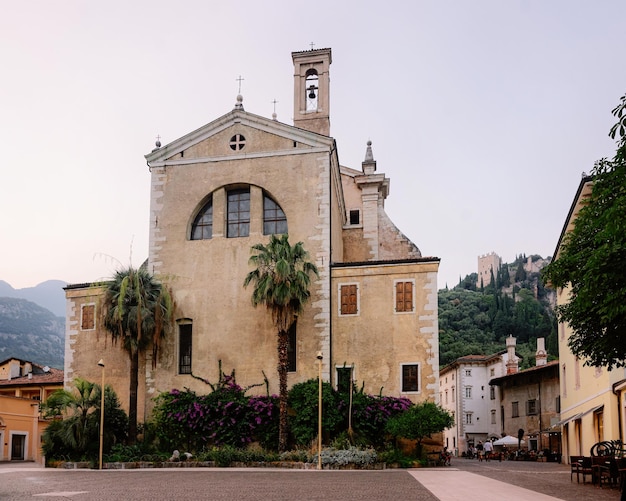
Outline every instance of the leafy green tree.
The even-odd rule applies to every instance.
[[[137,431],[137,399],[139,364],[140,354],[144,354],[148,348],[152,347],[152,363],[154,368],[157,361],[161,340],[170,328],[173,314],[173,304],[169,290],[143,268],[135,269],[131,267],[117,271],[113,278],[107,285],[104,300],[104,324],[115,343],[119,341],[129,357],[130,363],[129,386],[129,441],[132,445],[136,441]]]
[[[387,423],[385,430],[395,438],[404,438],[412,440],[416,440],[416,448],[417,456],[421,457],[423,439],[443,431],[447,428],[453,426],[454,422],[452,415],[435,403],[429,402],[424,402],[412,406],[407,410],[390,419]]]
[[[562,241],[559,254],[551,264],[543,270],[543,277],[555,287],[564,288],[569,286],[570,297],[568,303],[557,307],[557,315],[560,321],[569,323],[573,331],[567,343],[574,354],[585,360],[585,364],[595,366],[605,366],[609,369],[626,366],[626,344],[623,339],[626,328],[626,207],[626,94],[612,113],[619,120],[610,130],[609,136],[617,141],[618,148],[612,160],[602,159],[596,162],[591,174],[593,181],[591,195],[584,202],[576,217],[572,231],[566,234]]]
[[[309,288],[311,283],[310,275],[319,276],[317,268],[314,264],[308,261],[309,257],[301,241],[291,246],[288,240],[288,234],[279,236],[271,235],[268,245],[257,244],[252,247],[253,254],[250,258],[250,263],[256,267],[246,275],[244,282],[244,288],[253,283],[252,302],[254,306],[263,305],[270,311],[278,333],[277,347],[278,351],[279,401],[279,451],[285,451],[287,447],[288,429],[287,403],[288,349],[288,331],[310,298]]]
[[[99,439],[101,399],[101,387],[94,383],[78,378],[74,382],[74,389],[71,391],[63,389],[53,393],[42,406],[43,415],[49,418],[55,418],[45,430],[43,436],[43,450],[47,457],[66,457],[74,459],[93,459],[97,457],[99,450]],[[127,416],[121,408],[117,396],[110,386],[105,386],[105,397],[103,447],[105,451],[110,449],[116,441],[122,441],[126,438],[128,421]]]

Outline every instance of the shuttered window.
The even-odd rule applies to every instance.
[[[414,284],[413,281],[398,281],[395,285],[395,289],[396,312],[413,312],[414,308],[413,295]]]
[[[341,304],[340,311],[341,315],[356,315],[358,312],[358,289],[357,284],[350,284],[346,285],[340,285],[340,298]]]
[[[95,329],[95,304],[90,304],[88,305],[83,305],[81,308],[81,330],[91,330]]]

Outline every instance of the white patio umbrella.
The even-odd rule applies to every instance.
[[[493,442],[493,445],[498,446],[519,446],[520,442],[516,437],[509,435],[507,435]],[[525,440],[521,440],[521,443],[521,444],[525,444]]]

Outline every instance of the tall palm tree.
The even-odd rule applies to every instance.
[[[161,340],[170,328],[173,314],[173,305],[171,296],[168,290],[143,268],[129,268],[117,271],[112,281],[108,283],[104,300],[104,325],[111,335],[114,342],[120,341],[129,356],[130,362],[129,401],[129,442],[134,444],[137,434],[137,400],[139,361],[140,354],[144,354],[151,345],[152,349],[152,366],[156,365]]]
[[[253,282],[252,302],[253,306],[264,305],[270,312],[278,333],[277,347],[278,351],[279,401],[279,452],[287,449],[287,386],[288,364],[288,331],[310,297],[310,275],[319,276],[317,268],[314,264],[308,261],[309,256],[300,241],[293,246],[289,245],[288,234],[280,236],[271,235],[268,245],[257,244],[250,249],[254,253],[250,258],[250,264],[257,267],[248,273],[244,281],[244,288]]]

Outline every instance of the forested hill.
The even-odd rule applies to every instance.
[[[512,335],[518,339],[516,351],[522,358],[520,368],[527,368],[535,364],[536,338],[546,338],[546,349],[550,360],[558,358],[557,326],[554,312],[555,292],[545,287],[541,280],[539,270],[550,261],[537,256],[531,256],[533,266],[529,266],[527,256],[520,255],[513,264],[504,263],[492,276],[492,281],[487,287],[477,287],[477,273],[469,274],[453,289],[441,289],[438,294],[439,310],[439,331],[440,365],[445,366],[459,357],[471,354],[492,354],[506,349],[505,338]]]
[[[0,297],[0,361],[13,357],[56,368],[63,369],[64,349],[64,318],[55,316],[52,312],[28,300],[8,297]]]

